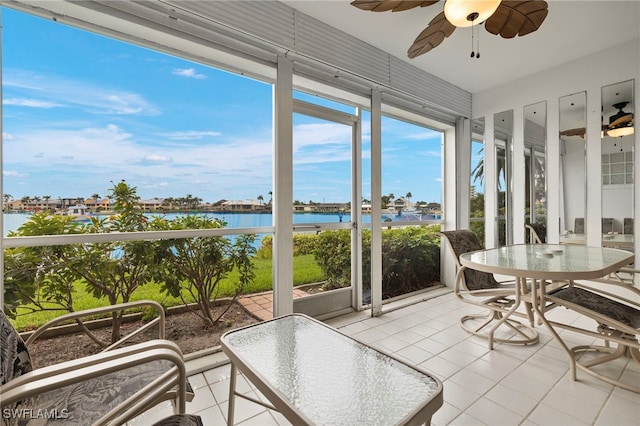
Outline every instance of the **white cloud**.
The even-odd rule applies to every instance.
[[[173,159],[172,158],[171,156],[167,156],[155,154],[149,154],[144,157],[142,161],[145,163],[154,163],[156,164],[171,163]]]
[[[137,135],[113,124],[100,127],[78,127],[73,123],[59,123],[54,128],[47,126],[17,134],[20,140],[20,145],[5,144],[4,162],[7,170],[29,170],[32,176],[61,176],[58,184],[64,195],[68,193],[92,193],[108,184],[109,181],[123,178],[145,191],[138,194],[145,198],[159,196],[178,196],[188,193],[196,193],[192,186],[198,186],[197,195],[208,199],[213,192],[221,192],[211,199],[228,197],[232,194],[243,194],[248,188],[260,188],[270,185],[272,169],[272,155],[271,132],[267,130],[254,138],[238,138],[210,143],[190,144],[186,142],[165,146],[149,145],[140,142]],[[42,158],[34,158],[34,153],[42,153]],[[16,189],[8,188],[7,192],[16,193]]]
[[[12,141],[17,140],[16,136],[12,134],[4,132],[2,133],[2,137],[5,142],[8,141]]]
[[[18,106],[37,108],[42,108],[46,109],[64,106],[61,104],[56,102],[39,100],[38,99],[16,98],[8,98],[3,100],[3,105]]]
[[[344,125],[333,123],[315,123],[295,126],[293,131],[294,137],[294,162],[296,165],[305,164],[312,164],[343,161],[350,161],[351,157],[351,127]]]
[[[199,79],[203,79],[207,78],[206,75],[199,73],[193,68],[189,68],[185,69],[174,69],[172,72],[173,75],[176,75],[189,78]]]
[[[433,157],[440,158],[442,155],[441,151],[421,151],[416,154],[423,157]]]
[[[39,99],[39,102],[46,103],[56,106],[64,105],[68,107],[75,107],[92,113],[101,114],[130,115],[132,114],[150,116],[159,114],[160,110],[148,101],[140,94],[111,87],[107,87],[91,82],[69,78],[68,77],[22,70],[8,69],[4,71],[4,85],[6,94],[12,94],[17,91],[21,96],[13,96],[7,99],[23,99],[28,100]]]
[[[421,140],[428,141],[432,140],[441,139],[441,133],[435,131],[430,130],[426,131],[407,134],[402,136],[402,139],[407,140]]]
[[[162,134],[162,136],[166,137],[171,140],[194,140],[201,139],[206,136],[216,137],[222,135],[222,132],[213,131],[178,131]]]

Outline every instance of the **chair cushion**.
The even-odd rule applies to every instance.
[[[634,308],[630,306],[608,298],[587,290],[577,287],[567,287],[552,294],[554,298],[560,299],[579,306],[608,317],[618,322],[636,329],[640,329],[640,310]]]
[[[458,265],[460,255],[470,252],[480,250],[483,248],[477,236],[471,230],[455,230],[453,231],[441,231],[440,234],[447,238],[452,249],[456,256]],[[496,281],[492,274],[471,269],[464,269],[465,285],[469,290],[494,289],[500,289],[505,287]]]
[[[128,368],[112,373],[90,379],[35,396],[29,401],[18,405],[18,409],[42,410],[40,412],[56,413],[60,417],[68,417],[63,419],[65,423],[83,425],[92,424],[110,410],[122,403],[136,392],[174,366],[172,362],[165,360],[158,360]],[[39,424],[59,423],[61,419],[39,419]]]
[[[159,421],[153,424],[153,426],[203,426],[202,420],[200,416],[196,415],[188,414],[175,414]]]
[[[26,346],[23,340],[14,328],[2,310],[0,310],[0,335],[1,345],[0,360],[1,364],[0,373],[1,384],[5,384],[14,378],[32,371],[32,366],[30,357]]]

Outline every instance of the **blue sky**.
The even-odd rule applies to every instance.
[[[19,199],[24,196],[79,197],[89,198],[94,192],[104,196],[113,183],[124,179],[137,189],[141,198],[196,196],[210,203],[221,199],[268,198],[272,180],[272,86],[268,84],[31,16],[2,8],[3,192]],[[302,116],[294,116],[294,199],[304,201],[347,202],[350,197],[350,129],[345,126]],[[383,122],[383,194],[402,196],[411,191],[413,201],[441,201],[441,154],[439,133],[387,117]],[[364,113],[363,195],[370,199],[368,114]],[[301,99],[331,105],[314,97],[298,95]]]

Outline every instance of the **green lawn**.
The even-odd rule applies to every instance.
[[[315,261],[314,256],[310,254],[308,255],[294,256],[294,286],[323,281],[325,279],[322,271]],[[34,306],[29,306],[17,309],[18,317],[11,321],[16,329],[23,331],[33,329],[49,320],[67,312],[65,311],[40,311],[31,313],[29,308]],[[266,260],[254,259],[254,271],[256,275],[254,281],[243,290],[243,294],[249,294],[272,290],[272,263],[271,259]],[[152,299],[167,307],[182,305],[182,300],[170,296],[162,292],[160,284],[150,283],[136,289],[131,299],[135,300]],[[77,282],[75,286],[76,290],[74,297],[74,309],[78,311],[108,305],[107,299],[97,299],[87,292],[85,286],[82,282]],[[233,292],[233,282],[237,280],[237,274],[234,270],[221,284],[219,297],[231,296]],[[184,292],[183,294],[188,303],[193,301],[188,293]]]

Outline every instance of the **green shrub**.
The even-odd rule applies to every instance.
[[[316,248],[319,239],[317,234],[294,234],[293,242],[294,250],[294,256],[298,256],[310,254],[313,254]]]
[[[256,257],[261,260],[268,260],[272,259],[273,243],[273,237],[269,235],[262,237],[261,245],[259,249],[257,250]]]
[[[337,230],[333,231],[324,231],[317,235],[317,242],[314,253],[316,261],[322,270],[327,279],[325,288],[338,288],[350,286],[351,280],[351,239],[350,230]]]
[[[314,253],[318,241],[317,234],[294,234],[293,239],[294,256],[302,256]],[[269,235],[264,237],[261,242],[261,246],[257,252],[256,257],[263,260],[272,259],[273,245],[273,237]]]
[[[439,226],[431,226],[409,227],[382,231],[382,253],[383,298],[388,298],[426,288],[439,281],[440,277],[440,238],[438,234]]]
[[[429,287],[440,280],[440,250],[439,225],[430,225],[382,230],[382,263],[383,297],[388,298]],[[351,282],[351,254],[350,247],[351,239],[349,230],[338,230],[336,231],[324,231],[319,235],[315,252],[316,261],[322,269],[327,279],[326,288],[337,288],[349,286]],[[371,235],[369,230],[363,230],[363,249],[363,290],[371,289]]]

